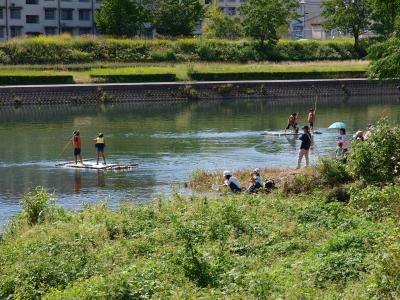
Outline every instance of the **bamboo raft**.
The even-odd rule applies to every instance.
[[[132,169],[138,166],[139,165],[134,163],[126,164],[101,164],[103,163],[98,164],[84,160],[84,162],[82,165],[81,163],[75,164],[75,162],[67,162],[61,163],[54,165],[57,167],[68,168],[77,169],[81,169],[102,170],[127,170]]]

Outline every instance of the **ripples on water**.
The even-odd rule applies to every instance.
[[[296,105],[296,99],[282,99],[281,105],[272,104],[268,101],[234,101],[170,104],[145,104],[90,107],[38,107],[0,108],[0,169],[0,224],[20,210],[18,203],[22,195],[35,186],[40,185],[55,193],[59,203],[70,208],[79,208],[83,202],[92,203],[101,200],[107,201],[112,206],[116,206],[121,200],[132,201],[147,201],[157,196],[170,193],[172,188],[180,188],[179,183],[185,182],[195,169],[215,170],[263,167],[294,167],[296,160],[296,155],[299,143],[295,137],[284,136],[278,137],[260,135],[265,130],[282,130],[291,111],[300,111],[301,124],[305,124],[307,110],[315,103],[313,98]],[[312,158],[324,155],[331,155],[335,146],[336,132],[325,130],[334,121],[346,121],[351,132],[360,129],[386,115],[398,123],[400,110],[397,99],[388,97],[383,98],[320,99],[318,105],[317,127],[324,133],[315,137],[315,147]],[[138,168],[128,172],[108,172],[88,170],[72,170],[55,168],[56,160],[74,129],[79,129],[82,133],[84,158],[94,158],[95,154],[92,140],[99,131],[105,133],[107,145],[106,152],[109,162],[139,163]],[[72,160],[72,149],[68,149],[61,159]]]

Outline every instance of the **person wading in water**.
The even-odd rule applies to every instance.
[[[293,112],[289,117],[288,120],[287,128],[286,126],[285,132],[285,134],[287,130],[291,128],[294,133],[297,133],[298,131],[297,123],[298,113]]]
[[[315,113],[315,111],[312,107],[309,111],[308,118],[308,122],[310,131],[313,132],[314,130],[314,124],[316,116]]]
[[[106,161],[104,153],[105,144],[105,140],[103,134],[101,133],[99,133],[97,138],[93,140],[96,142],[95,143],[95,147],[97,151],[97,166],[99,163],[99,161],[100,155],[103,159],[104,165],[106,165]]]
[[[83,161],[81,153],[81,143],[80,132],[78,131],[74,131],[73,134],[73,136],[71,140],[72,145],[74,149],[74,152],[75,164],[78,164],[78,158],[79,156],[80,163],[83,164]]]
[[[301,140],[301,144],[300,149],[298,154],[298,158],[297,169],[300,169],[303,156],[305,157],[306,163],[306,167],[310,166],[309,165],[309,152],[312,142],[312,138],[308,126],[305,126],[301,129],[303,129],[303,133],[300,137],[299,140]]]

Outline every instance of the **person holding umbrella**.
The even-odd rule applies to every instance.
[[[344,152],[347,152],[349,147],[349,145],[347,141],[346,131],[347,125],[343,122],[335,122],[329,126],[329,129],[338,129],[339,131],[338,142],[344,143],[343,144],[342,149],[343,147]]]

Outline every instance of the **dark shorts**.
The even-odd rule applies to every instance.
[[[313,127],[313,122],[309,122],[309,126],[312,127]]]
[[[81,149],[79,148],[74,148],[74,156],[81,155]]]
[[[291,128],[291,126],[294,130],[297,129],[297,123],[293,125],[292,124],[288,124],[286,128],[287,130]]]
[[[104,152],[105,145],[103,144],[96,144],[95,146],[98,152]]]

